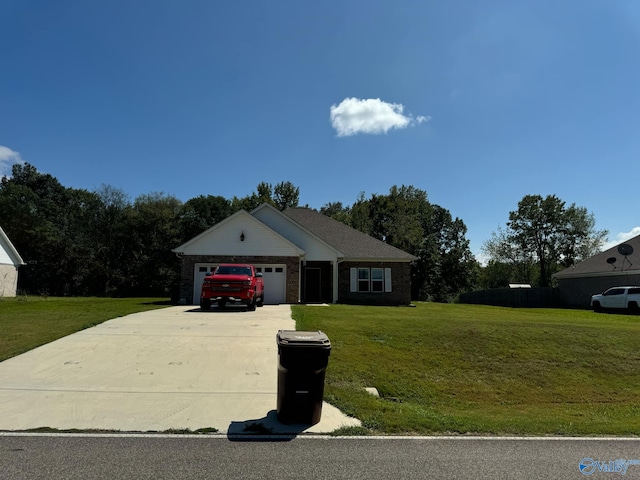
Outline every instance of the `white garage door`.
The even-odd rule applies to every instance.
[[[278,264],[270,265],[261,264],[256,265],[256,269],[263,274],[265,289],[265,304],[276,304],[285,303],[286,281],[286,269],[284,264]]]
[[[276,304],[285,303],[286,295],[286,269],[284,264],[256,264],[255,266],[257,271],[262,273],[265,286],[265,304]],[[193,304],[199,304],[201,287],[206,273],[211,271],[218,265],[214,264],[196,264],[194,274],[194,285]]]

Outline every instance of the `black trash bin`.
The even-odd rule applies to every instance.
[[[285,424],[302,423],[314,425],[320,421],[322,408],[325,374],[331,347],[328,337],[322,331],[304,331],[280,330],[277,335],[278,353],[278,374],[277,417],[279,421]]]

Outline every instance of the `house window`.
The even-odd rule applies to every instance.
[[[369,282],[370,284],[370,269],[366,268],[358,268],[358,292],[370,292]]]
[[[351,268],[350,271],[351,281],[350,292],[367,293],[367,292],[378,293],[391,292],[391,268]]]
[[[371,268],[371,292],[384,292],[384,270],[381,268]]]

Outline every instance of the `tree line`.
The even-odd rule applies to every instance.
[[[248,196],[228,198],[214,195],[201,195],[184,202],[171,195],[160,193],[144,194],[132,200],[124,191],[106,184],[93,191],[65,187],[53,176],[39,172],[32,164],[14,164],[11,175],[0,180],[0,224],[27,264],[20,269],[19,290],[23,293],[62,296],[177,296],[180,260],[170,251],[241,209],[250,211],[266,202],[281,210],[299,205],[299,188],[287,181],[272,185],[262,181]],[[351,206],[332,201],[321,208],[320,212],[418,257],[412,268],[412,299],[419,300],[451,301],[459,293],[508,281],[543,280],[559,265],[593,252],[602,242],[602,233],[594,230],[595,220],[586,210],[575,206],[565,209],[564,202],[547,201],[566,214],[554,217],[551,222],[563,222],[563,249],[537,246],[524,232],[535,228],[535,220],[527,220],[525,215],[515,215],[506,229],[494,235],[484,246],[491,259],[486,267],[481,267],[470,251],[466,225],[444,208],[430,202],[425,191],[405,185],[391,187],[388,194],[360,195]],[[532,211],[548,205],[537,205],[533,201]],[[543,237],[557,239],[555,233]],[[576,241],[565,241],[571,234]]]
[[[288,181],[273,186],[266,183],[259,184],[255,192],[245,197],[228,199],[218,196],[199,196],[184,203],[176,197],[162,193],[143,194],[132,201],[126,192],[106,184],[93,191],[65,187],[53,176],[39,172],[32,164],[13,164],[11,176],[3,177],[0,182],[0,223],[27,265],[20,269],[18,289],[22,293],[57,296],[163,296],[176,295],[179,281],[179,261],[171,249],[185,242],[240,209],[251,210],[266,201],[281,209],[298,204],[299,189]]]

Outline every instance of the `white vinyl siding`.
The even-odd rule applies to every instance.
[[[392,292],[391,277],[391,268],[376,268],[352,267],[350,270],[350,292],[366,293],[370,292],[375,293],[387,293]]]
[[[14,265],[14,263],[7,252],[2,246],[0,243],[0,264],[10,265]]]
[[[255,212],[253,215],[262,222],[288,239],[305,252],[305,260],[310,261],[320,261],[335,260],[337,255],[336,250],[326,244],[308,233],[289,218],[280,213],[268,208],[262,208]]]
[[[207,255],[213,252],[220,256],[265,256],[298,257],[304,252],[290,241],[280,235],[258,220],[245,212],[241,211],[217,225],[180,247],[183,255]]]
[[[0,264],[11,265],[16,265],[16,263],[10,254],[9,247],[4,245],[4,243],[1,237],[0,238]]]

